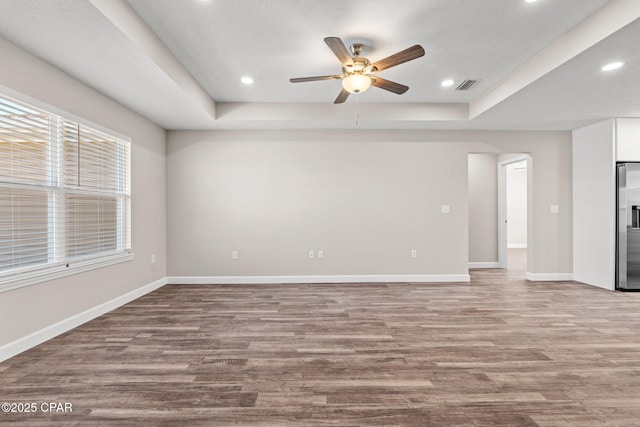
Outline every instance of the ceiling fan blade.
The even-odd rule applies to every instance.
[[[341,39],[337,37],[325,37],[324,41],[336,56],[344,67],[349,66],[353,66],[354,64],[353,60],[347,48]]]
[[[295,78],[291,78],[290,81],[292,83],[308,82],[312,81],[329,80],[337,79],[341,79],[344,77],[341,75],[329,75],[325,76],[317,76],[311,77]]]
[[[350,92],[349,92],[344,89],[342,89],[340,93],[336,99],[335,98],[334,104],[337,104],[344,103],[347,99],[350,94]]]
[[[371,84],[376,87],[398,94],[402,94],[406,92],[410,87],[391,81],[375,76],[371,76]]]
[[[372,64],[370,68],[373,72],[377,71],[381,71],[423,56],[425,53],[424,49],[419,45],[415,45],[388,57],[380,60]]]

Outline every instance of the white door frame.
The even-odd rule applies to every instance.
[[[506,169],[507,165],[527,160],[527,170],[528,179],[531,175],[530,169],[531,167],[531,157],[527,154],[514,154],[514,157],[498,162],[498,268],[507,269],[507,198],[506,194],[507,178]],[[527,193],[532,186],[527,181]],[[530,221],[529,214],[527,216],[527,223]],[[529,204],[529,194],[527,194],[528,206]],[[529,205],[526,210],[529,212]],[[526,239],[529,240],[528,234]]]

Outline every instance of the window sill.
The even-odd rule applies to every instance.
[[[44,282],[61,278],[72,275],[97,269],[124,262],[131,261],[134,257],[133,253],[122,253],[114,255],[81,261],[73,263],[46,267],[37,270],[12,274],[0,278],[0,293]]]

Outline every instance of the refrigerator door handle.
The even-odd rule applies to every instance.
[[[617,247],[616,283],[616,287],[622,289],[627,289],[627,198],[626,185],[627,171],[626,164],[619,164],[617,170]]]

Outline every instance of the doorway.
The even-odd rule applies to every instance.
[[[525,273],[527,262],[529,245],[528,232],[528,216],[531,158],[525,154],[515,154],[511,155],[502,155],[498,163],[498,263],[500,268]]]

